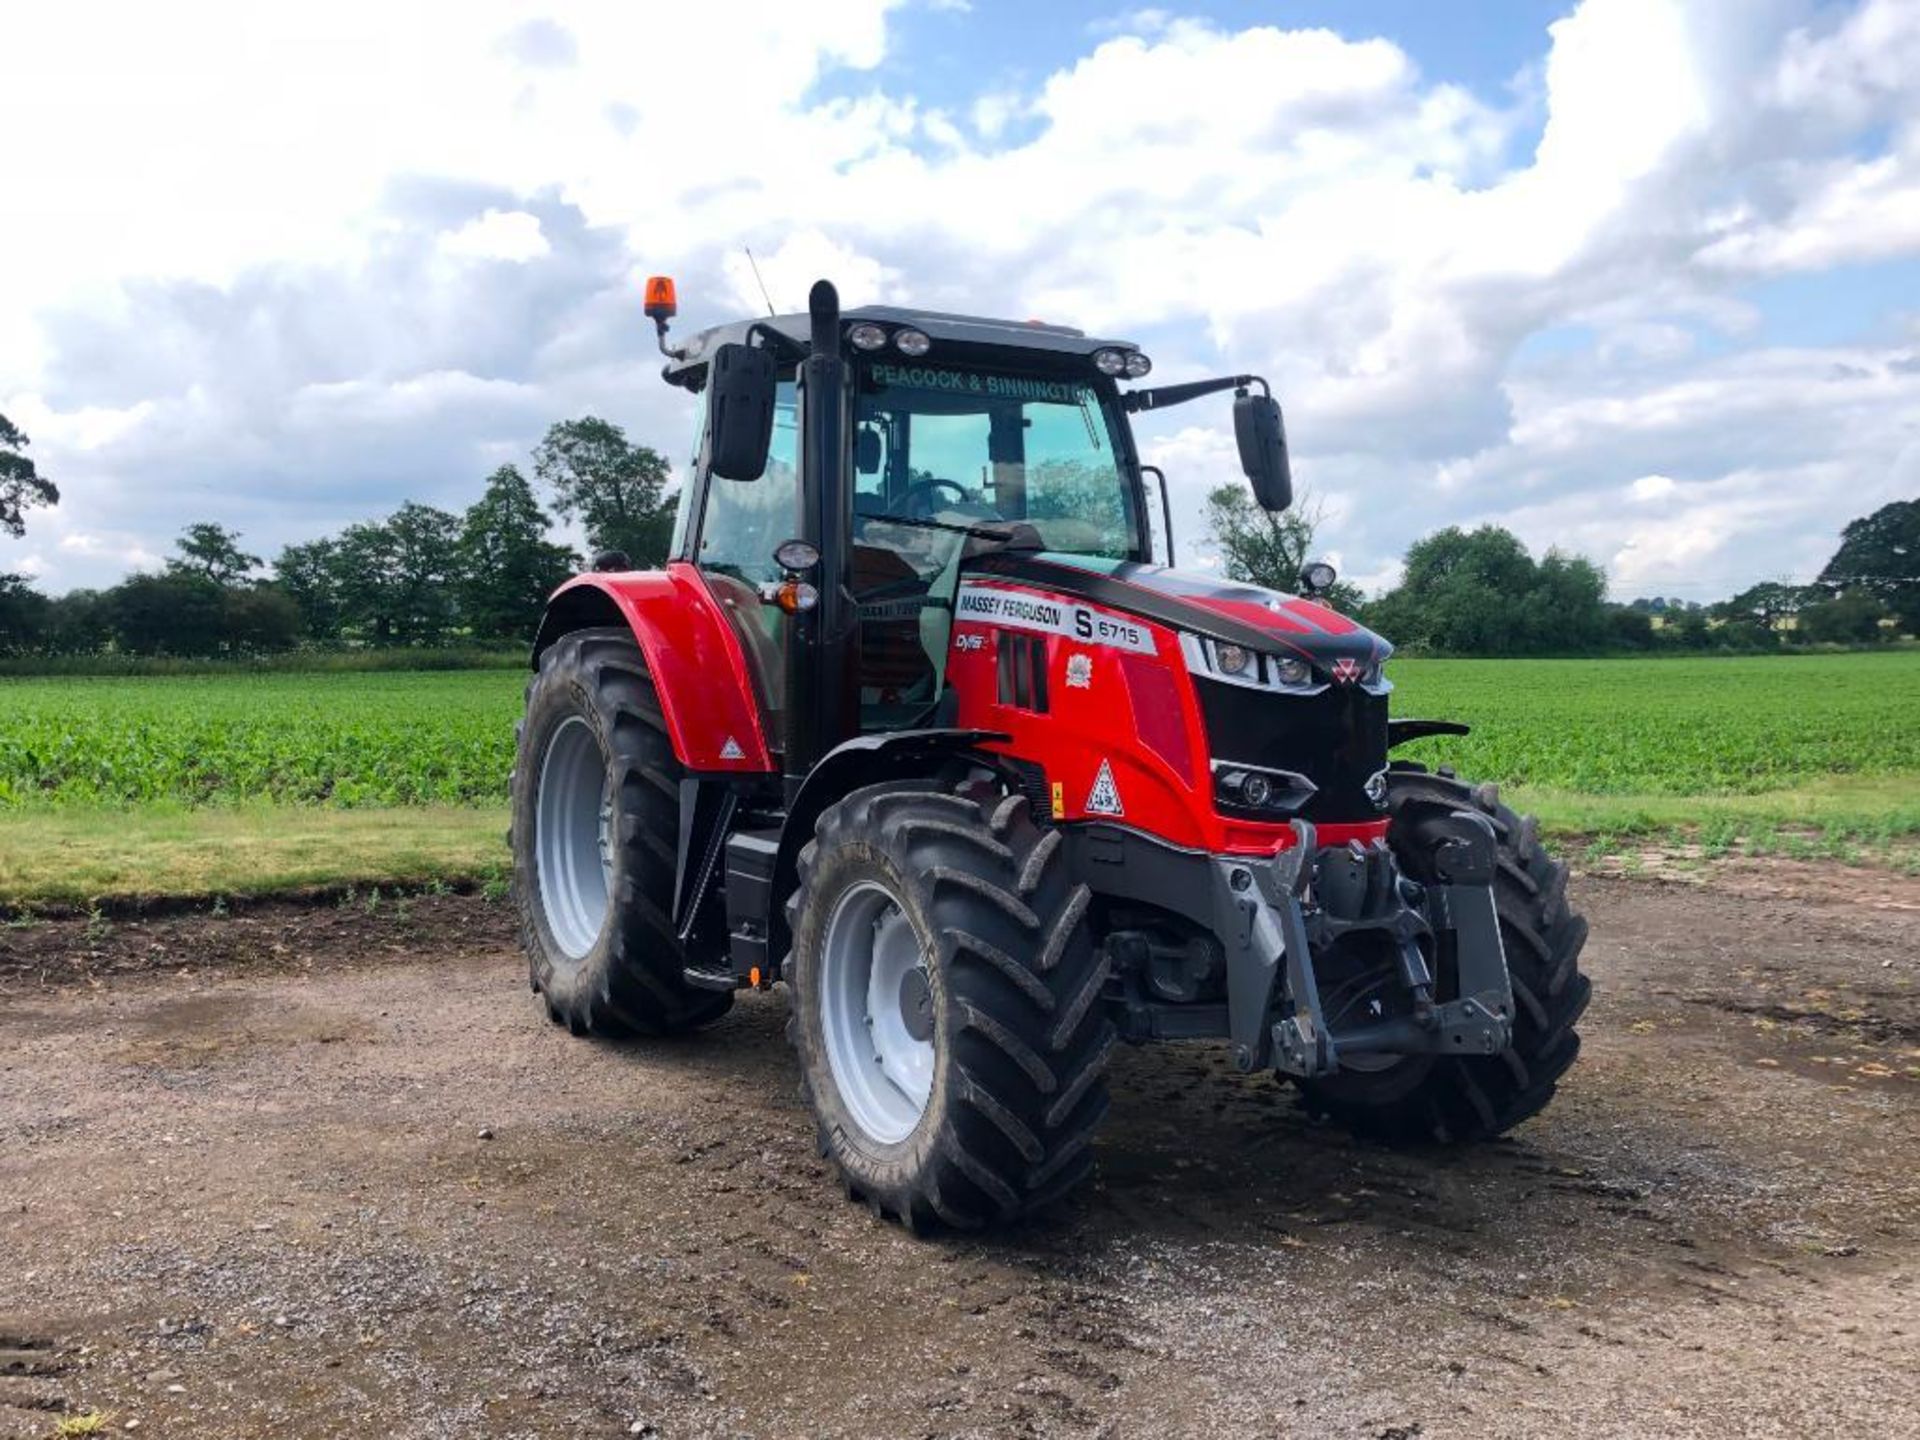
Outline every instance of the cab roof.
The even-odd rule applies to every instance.
[[[1139,347],[1130,341],[1090,337],[1078,329],[1034,321],[1013,321],[887,306],[864,306],[841,312],[842,329],[866,321],[890,328],[909,327],[924,332],[934,344],[928,359],[937,362],[942,348],[953,345],[1034,351],[1053,357],[1086,357],[1101,349],[1135,350]],[[804,351],[812,335],[810,317],[803,312],[737,321],[699,331],[684,344],[684,354],[668,361],[663,374],[670,383],[698,385],[697,372],[703,372],[709,358],[722,344],[747,343],[749,334],[755,327],[773,331]]]

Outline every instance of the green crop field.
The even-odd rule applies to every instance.
[[[169,801],[190,805],[255,800],[352,808],[498,802],[504,798],[525,671],[480,670],[373,674],[330,673],[0,680],[0,805],[98,805]]]
[[[426,673],[236,673],[165,677],[0,679],[0,902],[164,891],[237,892],[295,884],[496,876],[502,863],[505,791],[524,672],[479,670]],[[1920,651],[1857,655],[1585,661],[1395,661],[1396,714],[1467,720],[1472,736],[1421,741],[1404,753],[1473,777],[1500,779],[1513,799],[1541,813],[1551,829],[1604,835],[1685,829],[1723,840],[1785,826],[1874,844],[1920,835]]]

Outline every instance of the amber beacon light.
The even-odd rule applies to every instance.
[[[649,317],[659,321],[669,319],[677,315],[677,298],[673,279],[665,276],[652,276],[646,280],[644,290],[644,313]]]

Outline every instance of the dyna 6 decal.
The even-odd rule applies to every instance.
[[[1151,655],[1157,652],[1152,634],[1144,625],[1128,617],[1048,596],[1035,595],[971,580],[961,582],[956,604],[956,621],[981,623],[1060,636],[1084,643]]]

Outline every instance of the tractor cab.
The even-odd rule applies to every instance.
[[[1575,963],[1586,925],[1565,903],[1565,873],[1497,794],[1389,757],[1397,744],[1465,726],[1388,718],[1387,642],[1311,598],[1156,564],[1154,510],[1128,417],[1230,390],[1239,461],[1262,507],[1285,510],[1292,488],[1280,408],[1257,375],[1143,386],[1152,364],[1136,346],[1057,327],[874,306],[842,312],[831,284],[814,286],[807,314],[738,321],[671,344],[672,282],[654,279],[646,292],[670,382],[695,398],[698,441],[666,565],[639,573],[615,561],[560,588],[541,623],[512,787],[516,891],[532,983],[553,1019],[579,1032],[662,1034],[716,1021],[740,991],[789,986],[802,1086],[849,1191],[909,1225],[981,1226],[1041,1209],[1086,1175],[1115,1041],[1223,1040],[1237,1069],[1288,1077],[1311,1109],[1385,1138],[1469,1138],[1500,1133],[1542,1108],[1574,1055],[1587,986]],[[1160,546],[1171,560],[1170,505],[1160,483]]]
[[[846,340],[832,458],[837,477],[820,487],[844,489],[849,507],[829,506],[846,524],[844,574],[857,714],[848,715],[850,733],[896,731],[923,724],[936,713],[943,692],[963,558],[1000,545],[1112,561],[1149,561],[1152,547],[1141,472],[1114,380],[1146,375],[1151,362],[1131,344],[1093,340],[1064,327],[981,320],[869,306],[840,316]],[[701,397],[700,440],[675,530],[674,553],[703,572],[750,652],[763,707],[771,720],[783,710],[790,612],[762,602],[792,575],[775,555],[782,544],[807,530],[800,463],[803,426],[802,341],[809,317],[789,316],[704,331],[678,350],[666,377]],[[707,382],[713,355],[728,345],[761,345],[772,358],[769,441],[759,476],[741,479],[718,471]]]

